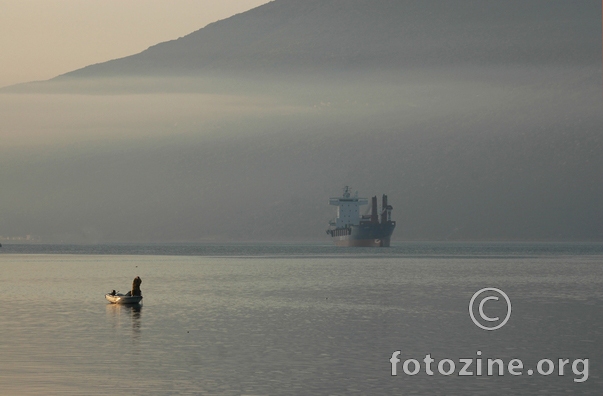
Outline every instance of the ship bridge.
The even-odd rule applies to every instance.
[[[360,206],[368,204],[368,199],[364,198],[359,198],[357,192],[352,196],[348,185],[344,189],[343,196],[341,197],[329,198],[329,204],[332,205],[337,206],[337,217],[332,225],[333,225],[337,228],[343,228],[347,226],[356,225],[360,225]]]

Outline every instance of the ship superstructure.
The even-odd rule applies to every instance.
[[[368,204],[368,199],[364,198],[359,198],[357,192],[352,196],[349,186],[346,186],[341,197],[330,198],[329,203],[331,205],[337,206],[337,217],[329,222],[330,227],[326,232],[332,237],[336,245],[341,246],[390,247],[390,239],[396,224],[391,218],[392,206],[388,204],[387,195],[383,195],[382,200],[381,211],[378,210],[377,196],[372,197],[370,215],[360,215],[360,206]]]

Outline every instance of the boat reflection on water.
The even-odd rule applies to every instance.
[[[107,304],[106,307],[107,316],[110,320],[112,328],[116,330],[124,330],[126,326],[131,327],[132,331],[132,337],[137,340],[141,334],[141,321],[143,304]]]

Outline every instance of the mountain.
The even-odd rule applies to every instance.
[[[601,61],[601,22],[600,1],[571,2],[563,0],[462,0],[450,1],[428,0],[277,0],[251,10],[209,25],[184,37],[155,45],[138,54],[86,67],[63,75],[61,79],[77,77],[164,76],[192,75],[205,72],[300,72],[341,71],[366,67],[378,70],[405,67],[444,67],[454,64],[490,65],[543,63],[548,64],[580,64]]]
[[[494,240],[603,241],[603,134],[601,54],[601,2],[556,0],[278,0],[211,25],[179,39],[159,44],[139,54],[83,68],[44,82],[1,90],[62,94],[0,95],[0,235],[32,235],[49,242],[163,242],[261,240],[309,240],[329,242],[325,230],[334,213],[327,200],[347,184],[364,196],[387,193],[398,225],[392,240]]]

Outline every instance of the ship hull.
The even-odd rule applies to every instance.
[[[395,227],[395,222],[390,221],[383,224],[365,224],[332,230],[331,231],[332,238],[336,246],[349,247],[390,247],[390,239]]]
[[[334,242],[336,246],[343,247],[390,247],[390,238],[378,239],[354,239],[349,236],[345,237],[334,237]]]

